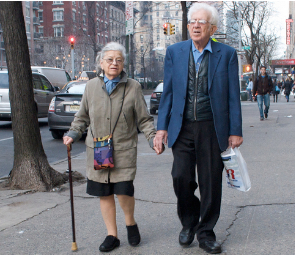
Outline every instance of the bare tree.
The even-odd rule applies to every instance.
[[[57,185],[64,183],[66,179],[62,174],[50,167],[42,145],[40,132],[38,123],[36,107],[34,100],[32,81],[32,74],[30,66],[30,60],[23,13],[22,12],[22,3],[11,1],[0,1],[0,20],[3,30],[6,52],[7,64],[9,72],[9,80],[10,88],[9,96],[11,105],[12,121],[12,125],[14,140],[14,161],[13,168],[10,175],[9,182],[11,188],[20,189],[32,189],[42,191],[47,191]]]
[[[232,30],[237,32],[238,27],[234,24],[237,24],[239,19],[239,14],[241,18],[242,38],[241,44],[245,50],[245,56],[248,64],[252,65],[255,64],[256,68],[255,72],[257,75],[262,58],[266,59],[270,59],[273,52],[272,50],[276,48],[277,37],[274,33],[270,32],[267,28],[269,18],[272,12],[272,8],[269,2],[265,1],[242,1],[238,2],[232,1],[234,2],[227,3],[229,10],[232,14],[234,20],[232,20],[230,25]],[[265,62],[267,65],[269,64]]]

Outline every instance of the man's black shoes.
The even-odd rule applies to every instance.
[[[199,247],[205,251],[210,254],[218,254],[222,252],[221,247],[221,245],[215,241],[211,240],[207,241],[206,241],[199,243]]]
[[[99,250],[102,252],[107,252],[111,251],[117,247],[121,246],[120,245],[120,240],[114,236],[110,235],[108,235],[105,239],[103,243],[100,245]]]
[[[268,114],[266,113],[264,113],[265,117],[265,120],[268,116]]]
[[[186,246],[190,245],[193,241],[194,240],[195,230],[194,232],[193,228],[185,229],[183,228],[180,233],[179,236],[179,241],[180,245]]]

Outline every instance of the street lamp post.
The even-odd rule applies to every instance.
[[[239,2],[238,13],[238,20],[239,36],[239,52],[243,51],[242,50],[241,39],[241,13],[240,4]],[[241,58],[241,54],[238,55],[239,69],[239,79],[240,91],[241,91],[242,75],[242,67]]]

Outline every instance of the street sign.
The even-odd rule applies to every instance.
[[[216,39],[226,39],[226,34],[215,34],[212,36]]]
[[[133,1],[126,1],[126,8],[125,6],[126,14],[126,35],[134,34],[132,33],[134,32],[133,29],[134,22],[133,9]]]
[[[243,49],[246,50],[250,50],[251,47],[249,46],[244,46]]]

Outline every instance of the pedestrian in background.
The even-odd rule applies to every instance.
[[[289,75],[285,82],[282,88],[284,89],[284,92],[287,102],[289,102],[289,96],[293,86],[293,81]]]
[[[267,75],[265,66],[261,66],[260,69],[260,74],[255,81],[253,89],[253,98],[256,94],[257,95],[258,109],[259,107],[260,115],[260,120],[263,121],[265,117],[266,118],[268,117],[268,113],[270,104],[270,94],[273,88],[272,79]],[[263,110],[263,102],[265,106],[264,111]]]
[[[230,147],[238,147],[243,143],[242,132],[242,124],[237,54],[235,49],[219,42],[214,42],[210,37],[216,32],[219,17],[216,9],[212,6],[202,3],[194,3],[190,8],[188,14],[188,29],[191,39],[177,43],[168,47],[166,51],[164,70],[164,87],[158,113],[158,130],[153,144],[161,151],[163,140],[172,149],[174,159],[173,163],[172,174],[174,190],[177,197],[177,212],[182,225],[182,229],[179,235],[179,245],[187,246],[193,243],[195,233],[199,243],[199,247],[209,253],[221,253],[221,245],[216,241],[216,237],[213,229],[217,222],[220,214],[223,164],[220,153]],[[194,194],[198,186],[200,191],[200,199]]]
[[[253,101],[252,94],[253,87],[253,83],[252,78],[249,78],[249,82],[247,87],[246,90],[248,91],[249,97],[249,101]]]
[[[69,131],[63,139],[66,145],[79,140],[88,126],[88,130],[86,140],[87,165],[86,169],[87,181],[87,194],[100,197],[100,208],[107,230],[108,235],[98,249],[103,252],[111,251],[120,245],[117,232],[116,217],[115,194],[124,213],[127,230],[128,241],[130,245],[134,246],[139,244],[141,239],[138,227],[134,217],[134,209],[135,205],[133,181],[136,173],[137,149],[138,134],[137,127],[142,131],[153,148],[153,139],[156,133],[153,122],[153,117],[148,114],[147,106],[139,83],[133,79],[129,79],[123,70],[126,53],[124,46],[114,42],[106,44],[96,59],[97,65],[97,74],[103,73],[103,77],[97,77],[88,81],[84,92],[79,111],[76,114]],[[113,147],[114,145],[113,158],[115,167],[102,170],[94,170],[94,138],[103,137],[108,136],[111,132],[118,118],[117,125],[113,132]]]
[[[280,93],[280,88],[279,90],[278,84],[276,80],[277,79],[273,79],[273,87],[272,92],[273,98],[273,102],[277,102],[278,98],[278,94]]]

